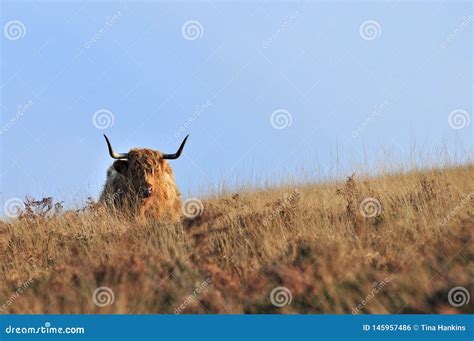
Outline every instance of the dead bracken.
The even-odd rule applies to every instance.
[[[322,184],[289,185],[265,190],[245,190],[202,198],[204,212],[194,218],[181,217],[175,223],[156,219],[135,220],[127,212],[106,210],[92,199],[80,210],[65,210],[51,198],[25,200],[25,209],[19,217],[0,222],[0,306],[28,281],[32,283],[4,307],[6,313],[192,313],[430,313],[474,313],[473,302],[457,307],[450,306],[447,296],[452,287],[462,287],[473,293],[474,269],[470,264],[474,256],[473,229],[474,165],[429,171],[419,171],[368,178],[357,174],[342,182]],[[360,212],[360,203],[367,198],[376,198],[383,206],[377,214],[365,216]],[[91,297],[97,288],[106,288],[114,294],[113,303],[106,305],[95,305]],[[284,304],[273,305],[270,297],[277,287],[291,299]]]

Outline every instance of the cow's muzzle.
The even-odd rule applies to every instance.
[[[144,187],[142,191],[142,193],[143,197],[147,198],[151,196],[153,192],[153,188],[150,186],[148,187]]]

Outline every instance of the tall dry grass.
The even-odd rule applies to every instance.
[[[457,308],[449,304],[447,297],[451,288],[461,286],[473,293],[474,275],[473,259],[474,195],[474,165],[435,170],[383,175],[371,179],[354,175],[341,182],[288,186],[256,191],[242,191],[202,199],[204,207],[202,215],[175,225],[161,225],[156,222],[139,223],[116,212],[105,212],[92,202],[84,210],[61,212],[60,205],[55,210],[50,201],[29,202],[23,217],[0,224],[0,312],[15,313],[367,313],[474,313],[473,296],[470,303]],[[92,297],[98,287],[108,287],[113,293],[113,303],[100,307]],[[375,198],[381,203],[381,212],[368,210],[364,217],[360,204],[366,198]],[[285,287],[279,297],[269,298],[276,287]],[[288,304],[278,307],[281,298]]]

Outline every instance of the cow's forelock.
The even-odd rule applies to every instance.
[[[163,159],[161,153],[153,150],[145,149],[138,149],[130,151],[128,155],[128,162],[127,177],[133,190],[140,194],[144,194],[145,197],[152,194],[150,193],[146,193],[150,188],[153,189],[161,177]]]

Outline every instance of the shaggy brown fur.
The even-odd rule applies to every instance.
[[[137,217],[142,219],[149,218],[174,222],[179,221],[181,214],[180,194],[176,185],[173,172],[167,161],[163,159],[163,155],[160,152],[148,149],[132,149],[128,154],[127,160],[116,160],[107,172],[107,180],[99,202],[134,213]]]

